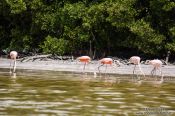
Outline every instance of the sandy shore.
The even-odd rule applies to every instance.
[[[54,60],[44,61],[35,60],[35,61],[31,62],[33,61],[23,62],[17,61],[17,72],[19,68],[20,69],[24,69],[41,70],[60,71],[80,72],[84,71],[83,70],[84,65],[80,62],[65,62],[58,60]],[[107,67],[107,68],[106,72],[112,74],[119,74],[123,75],[127,74],[132,74],[133,68],[135,66],[131,65],[122,65],[119,67]],[[165,65],[162,67],[162,71],[164,76],[168,76],[175,77],[175,66],[173,65]],[[88,64],[86,67],[85,72],[89,72],[93,73],[94,72],[98,72],[98,68],[97,68],[99,65],[97,61],[92,61],[92,63]],[[10,63],[10,59],[0,58],[0,68],[9,68]],[[151,69],[152,71],[152,66],[150,65],[143,65],[142,63],[141,67],[143,71],[146,75],[150,75]],[[100,68],[101,72],[105,73],[105,68],[104,66]],[[138,69],[139,68],[135,68],[137,69],[136,71],[141,74]]]

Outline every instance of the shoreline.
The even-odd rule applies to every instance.
[[[64,62],[60,60],[49,60],[45,61],[35,60],[35,61],[31,62],[33,61],[23,62],[17,61],[17,67],[16,69],[17,71],[21,69],[22,70],[34,70],[53,71],[70,72],[80,73],[84,71],[83,70],[84,64],[80,62],[75,62],[68,61],[70,62]],[[134,65],[127,65],[121,64],[121,66],[119,67],[107,67],[106,73],[117,75],[132,75],[133,73],[133,71]],[[163,65],[162,70],[164,76],[169,77],[175,77],[175,65]],[[84,72],[91,73],[93,74],[95,71],[98,75],[98,65],[99,67],[98,61],[93,60],[91,64],[86,65]],[[10,65],[10,59],[2,58],[0,58],[0,68],[3,69],[8,69]],[[151,69],[152,71],[152,66],[150,65],[141,64],[141,67],[146,76],[150,75]],[[101,67],[100,68],[101,73],[105,73],[105,66]],[[142,73],[138,70],[138,66],[136,69],[136,71],[140,74]]]

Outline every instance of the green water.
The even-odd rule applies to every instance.
[[[146,115],[152,112],[153,116],[171,116],[175,115],[175,84],[173,81],[169,82],[164,82],[163,84],[156,86],[151,82],[143,82],[139,85],[137,82],[126,79],[124,77],[110,76],[108,80],[99,77],[95,78],[91,75],[57,72],[35,71],[29,70],[31,71],[18,71],[15,78],[6,72],[0,72],[0,115],[7,116],[11,115],[20,116],[28,116],[32,115],[37,116],[51,116],[55,115],[62,116],[125,116]]]

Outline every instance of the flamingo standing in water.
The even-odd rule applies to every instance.
[[[151,74],[152,76],[156,75],[156,71],[158,70],[161,76],[161,82],[160,83],[164,82],[163,81],[163,76],[161,68],[163,63],[161,63],[163,62],[157,59],[153,60],[147,61],[149,62],[147,63],[153,66],[152,72],[151,70]]]
[[[113,59],[112,58],[104,58],[100,60],[100,63],[102,65],[98,66],[98,69],[100,74],[100,68],[101,66],[106,65],[106,68],[105,68],[105,75],[106,75],[106,69],[107,69],[107,65],[109,65],[112,66],[114,63],[115,65],[117,64],[118,66],[120,66],[119,62],[113,62]],[[116,63],[116,64],[115,64]]]
[[[129,60],[129,62],[135,65],[133,71],[133,76],[135,72],[136,65],[138,65],[140,71],[143,75],[145,78],[145,75],[141,68],[140,63],[140,57],[138,56],[132,56]],[[140,81],[140,78],[139,79]]]
[[[86,64],[90,62],[91,60],[92,59],[88,56],[82,56],[77,58],[79,61],[84,63],[83,72],[84,72]]]
[[[12,73],[11,68],[12,68],[11,65],[12,61],[14,61],[13,66],[13,73],[15,73],[16,69],[16,60],[18,53],[15,51],[11,51],[10,54],[10,60],[11,58],[10,65],[10,73]]]

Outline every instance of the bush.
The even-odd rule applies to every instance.
[[[43,45],[40,45],[40,46],[42,49],[44,53],[46,53],[57,54],[62,55],[66,52],[68,43],[66,40],[62,39],[63,38],[58,39],[55,37],[51,37],[49,34],[45,39],[47,40],[45,40]]]

